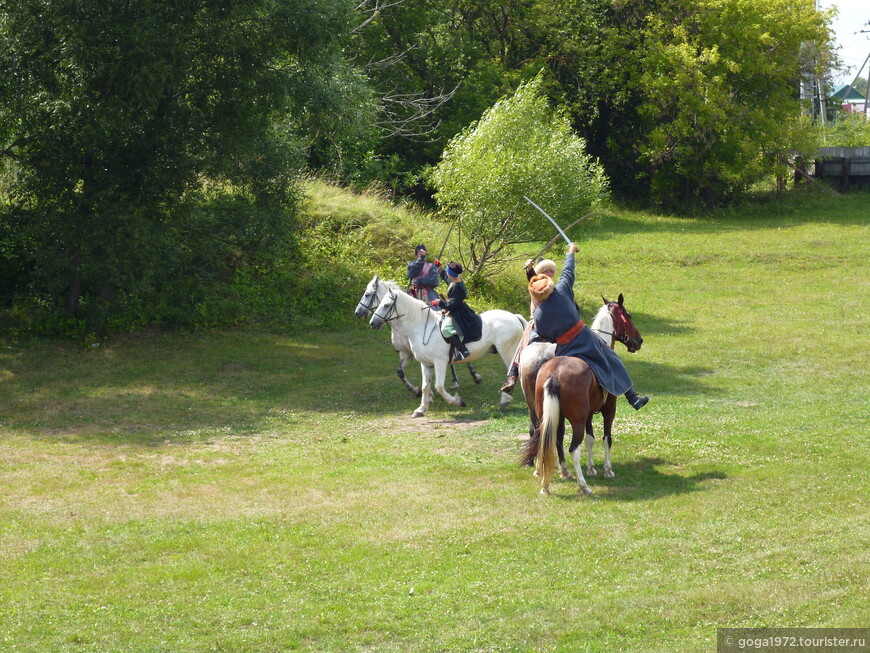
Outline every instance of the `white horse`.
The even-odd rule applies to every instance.
[[[427,304],[405,293],[394,281],[382,281],[387,287],[387,292],[374,312],[370,321],[372,328],[377,329],[389,322],[394,333],[400,329],[407,338],[414,356],[421,363],[422,379],[422,398],[420,406],[413,413],[413,417],[424,416],[430,404],[432,395],[431,376],[434,369],[436,389],[449,405],[460,406],[466,405],[457,393],[456,397],[446,391],[444,384],[451,346],[443,338],[440,331],[440,316],[431,310]],[[526,322],[522,316],[501,310],[489,310],[479,315],[483,321],[481,340],[465,343],[471,355],[461,362],[471,362],[490,352],[499,353],[507,371],[522,335]],[[511,396],[501,392],[500,407],[504,408],[511,401]]]
[[[409,340],[401,329],[391,329],[391,342],[394,348],[398,353],[400,359],[397,374],[407,389],[418,398],[422,395],[421,389],[413,384],[405,375],[405,368],[413,356]],[[388,289],[386,282],[380,280],[376,273],[368,284],[355,309],[355,316],[359,319],[370,315],[377,307],[386,294]],[[476,371],[472,365],[468,365],[469,372],[477,385],[482,381],[482,377]],[[453,380],[452,387],[455,391],[460,387],[454,366],[451,370]]]
[[[598,311],[589,328],[601,338],[612,350],[617,342],[622,342],[632,354],[642,347],[643,339],[631,319],[631,314],[624,308],[624,296],[620,293],[617,302],[611,302],[602,296],[604,303]],[[525,347],[520,356],[520,381],[529,412],[530,421],[529,438],[535,438],[539,419],[535,412],[535,387],[538,370],[547,361],[554,357],[556,343],[534,342]],[[603,440],[605,453],[604,476],[608,478],[614,477],[610,457],[612,416],[605,415],[604,434]],[[593,450],[594,438],[591,414],[586,425],[587,474],[593,476],[597,474],[593,461]],[[570,473],[566,464],[562,438],[565,431],[561,428],[557,442],[557,450],[562,478],[570,478]]]

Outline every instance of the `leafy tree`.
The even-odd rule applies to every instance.
[[[585,142],[574,133],[567,118],[561,113],[552,109],[542,91],[542,77],[520,86],[513,96],[499,101],[487,110],[479,122],[470,126],[452,140],[431,175],[438,205],[458,226],[458,240],[471,277],[486,276],[486,269],[493,270],[510,255],[510,245],[549,238],[554,230],[547,220],[522,197],[527,194],[557,221],[566,226],[606,200],[608,192],[607,180],[600,165],[585,152]]]
[[[649,18],[643,70],[639,83],[645,97],[640,110],[645,122],[644,137],[640,144],[641,159],[648,167],[654,198],[660,202],[700,201],[708,206],[740,193],[756,180],[775,171],[790,150],[801,125],[797,91],[801,68],[800,49],[805,42],[825,43],[828,37],[824,15],[816,12],[810,0],[772,0],[762,3],[751,0],[685,0]]]
[[[340,0],[301,0],[284,4],[257,0],[200,0],[180,3],[173,0],[46,2],[39,0],[0,0],[0,115],[0,158],[5,200],[0,239],[7,266],[20,272],[14,292],[44,303],[59,303],[78,316],[126,308],[146,321],[178,304],[177,315],[189,314],[211,282],[230,280],[239,265],[287,240],[295,201],[292,178],[316,143],[351,135],[370,120],[362,116],[371,103],[359,77],[342,58],[342,40],[356,20],[352,3]]]

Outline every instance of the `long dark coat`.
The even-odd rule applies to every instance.
[[[447,300],[440,300],[438,307],[447,311],[453,320],[454,325],[461,334],[464,342],[471,342],[479,340],[482,336],[482,320],[465,302],[467,291],[464,282],[460,281],[451,283],[445,271],[441,269],[440,274],[442,279],[449,284]]]
[[[599,384],[613,395],[622,395],[632,387],[632,382],[619,356],[602,341],[587,325],[575,337],[565,344],[560,344],[556,341],[575,326],[580,319],[573,292],[575,260],[573,253],[569,253],[559,279],[551,295],[539,305],[534,314],[535,326],[539,339],[557,343],[555,356],[574,356],[582,359],[590,366]]]
[[[412,286],[416,286],[416,291],[412,287],[411,294],[417,298],[428,303],[438,298],[437,292],[435,288],[439,285],[440,281],[437,267],[432,263],[426,262],[425,257],[421,255],[416,259],[407,264],[407,275]]]

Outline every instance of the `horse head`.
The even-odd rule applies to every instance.
[[[624,297],[620,292],[617,302],[610,302],[603,295],[602,297],[613,322],[613,338],[625,345],[631,354],[640,350],[643,342],[643,339],[635,325],[633,324],[631,314],[624,308]]]
[[[382,292],[378,276],[376,273],[372,280],[368,283],[364,292],[355,310],[355,315],[359,320],[370,314],[378,305],[380,301],[379,293]]]
[[[398,299],[398,294],[393,287],[387,287],[382,298],[372,314],[370,321],[370,325],[374,330],[378,330],[386,323],[396,319],[399,317],[396,304]]]

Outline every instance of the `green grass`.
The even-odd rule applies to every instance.
[[[195,336],[144,334],[85,349],[53,343],[2,345],[0,360],[0,649],[14,651],[410,651],[705,651],[714,649],[717,627],[854,627],[868,624],[868,452],[870,448],[867,325],[870,317],[867,197],[858,195],[798,208],[757,207],[712,221],[619,211],[591,231],[578,256],[577,297],[588,316],[600,295],[623,294],[646,343],[635,356],[620,350],[638,389],[653,399],[639,414],[619,402],[613,456],[615,479],[589,478],[595,497],[578,498],[574,481],[557,481],[553,497],[541,498],[531,472],[515,465],[527,422],[519,400],[501,414],[496,399],[504,374],[495,355],[478,365],[487,379],[477,387],[461,369],[465,409],[452,408],[436,397],[428,419],[409,418],[418,402],[399,385],[387,334],[350,320],[328,332],[294,336],[224,333]]]

